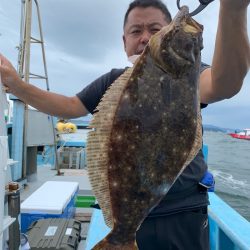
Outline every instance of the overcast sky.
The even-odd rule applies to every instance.
[[[42,27],[45,44],[46,56],[50,87],[51,91],[70,96],[74,95],[91,82],[101,75],[107,72],[112,68],[120,68],[130,65],[127,60],[123,47],[122,36],[122,27],[124,14],[130,1],[124,0],[42,0],[38,0],[42,19]],[[250,73],[248,73],[240,93],[231,99],[210,105],[203,111],[203,123],[215,125],[228,128],[243,128],[250,127]],[[20,35],[21,0],[0,0],[0,50],[16,67]],[[204,26],[204,48],[202,52],[202,60],[207,63],[211,64],[218,18],[219,0],[216,0],[201,13],[194,18]],[[31,72],[38,74],[43,74],[40,47],[36,44],[32,45]],[[164,0],[173,16],[177,13],[177,9],[175,0]],[[33,19],[32,36],[38,39],[37,18],[36,11],[34,11]],[[189,6],[191,10],[197,6],[200,1],[188,0],[182,0],[181,3]],[[45,89],[45,82],[35,82],[35,85],[41,86]],[[250,19],[250,8],[248,8],[248,19]],[[250,22],[249,20],[248,33],[250,36]],[[237,29],[234,29],[234,35],[237,35]]]

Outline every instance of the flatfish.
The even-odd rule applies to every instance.
[[[87,145],[87,163],[90,181],[95,195],[102,210],[106,224],[112,229],[110,233],[92,249],[98,249],[127,250],[138,249],[136,242],[136,232],[145,218],[167,193],[170,188],[184,169],[196,155],[202,144],[199,92],[198,87],[200,64],[200,52],[202,48],[202,33],[203,27],[189,16],[188,7],[184,6],[171,23],[153,36],[136,63],[117,79],[106,92],[98,106],[91,123],[92,130],[89,134]]]

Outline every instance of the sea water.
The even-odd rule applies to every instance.
[[[209,169],[213,174],[215,178],[216,184],[215,189],[215,193],[226,202],[233,208],[249,221],[250,221],[250,151],[250,141],[246,140],[236,139],[233,138],[227,134],[220,132],[204,131],[203,140],[204,144],[208,145],[208,165]]]

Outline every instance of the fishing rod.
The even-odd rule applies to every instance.
[[[201,12],[202,10],[208,6],[208,4],[209,4],[215,0],[199,0],[200,4],[194,11],[190,13],[190,16],[194,16]],[[180,4],[180,0],[177,0],[177,4],[179,11],[181,7]]]

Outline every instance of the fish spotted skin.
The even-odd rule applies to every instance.
[[[196,155],[202,145],[200,108],[198,84],[200,65],[200,51],[202,47],[202,26],[197,23],[189,16],[187,7],[183,7],[171,24],[165,27],[151,38],[149,44],[136,62],[133,68],[129,69],[113,83],[98,106],[91,125],[94,129],[89,135],[87,147],[87,159],[90,181],[99,204],[102,209],[106,224],[112,228],[110,234],[92,249],[115,249],[119,250],[138,249],[135,239],[136,232],[143,221],[153,208],[157,206],[184,169]]]

